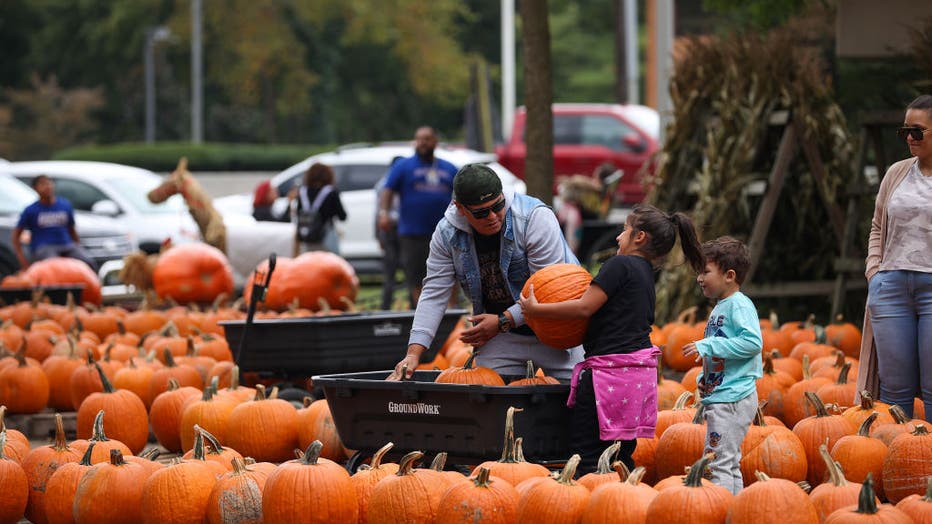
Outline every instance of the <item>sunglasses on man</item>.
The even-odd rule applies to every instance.
[[[905,140],[908,135],[911,138],[915,141],[922,141],[925,133],[929,131],[929,129],[924,129],[920,127],[902,127],[897,130],[897,138]]]
[[[501,211],[505,206],[505,199],[503,198],[490,206],[485,207],[477,209],[469,209],[468,207],[464,208],[476,219],[483,219],[487,217],[491,213],[497,213]]]

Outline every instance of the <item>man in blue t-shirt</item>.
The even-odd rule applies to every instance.
[[[83,261],[96,271],[97,267],[94,261],[79,243],[79,238],[75,229],[74,210],[68,199],[54,196],[54,181],[44,175],[39,175],[32,181],[32,186],[39,195],[39,200],[25,208],[21,214],[17,225],[12,234],[12,243],[22,270],[29,266],[30,260],[26,258],[20,239],[24,230],[28,230],[31,237],[30,242],[31,262],[54,257],[69,257]]]
[[[435,130],[427,125],[417,129],[415,136],[415,155],[400,160],[394,164],[389,174],[379,201],[379,230],[388,231],[393,225],[391,214],[392,201],[395,195],[400,196],[400,214],[397,225],[401,252],[401,260],[409,291],[412,309],[416,305],[426,273],[426,263],[429,253],[430,240],[436,226],[443,217],[452,197],[453,181],[457,168],[449,162],[436,158],[434,153],[438,140]]]

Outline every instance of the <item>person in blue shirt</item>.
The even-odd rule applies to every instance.
[[[731,237],[725,236],[703,243],[702,250],[706,261],[704,270],[696,278],[705,297],[718,300],[708,319],[703,339],[686,344],[682,350],[684,355],[694,357],[702,362],[702,371],[697,378],[697,392],[701,398],[706,424],[706,436],[704,454],[711,452],[714,456],[705,475],[710,480],[736,494],[744,487],[740,468],[741,444],[758,409],[756,380],[762,376],[762,338],[758,314],[753,302],[739,290],[750,268],[749,250],[743,243]]]
[[[79,237],[76,231],[73,207],[67,199],[55,195],[53,182],[48,176],[40,175],[32,181],[32,186],[39,195],[39,200],[25,208],[21,214],[17,225],[12,232],[12,244],[20,265],[23,270],[32,262],[54,257],[69,257],[83,261],[96,271],[97,265],[79,242]],[[20,238],[24,231],[30,231],[30,244],[31,260],[26,258]]]
[[[380,196],[378,226],[381,231],[387,231],[394,225],[391,216],[392,201],[397,194],[400,198],[400,210],[397,226],[399,238],[401,261],[409,291],[412,309],[416,306],[422,287],[422,282],[426,274],[426,262],[430,253],[430,241],[435,228],[443,217],[451,201],[453,192],[453,181],[458,169],[451,163],[435,157],[434,153],[438,140],[436,132],[429,125],[417,128],[415,136],[415,154],[394,164],[385,183],[385,189]]]

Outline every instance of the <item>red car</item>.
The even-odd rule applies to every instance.
[[[556,179],[564,175],[584,174],[592,177],[597,167],[608,162],[624,172],[616,191],[616,201],[621,204],[636,204],[645,197],[645,190],[637,173],[658,149],[659,115],[654,109],[640,105],[559,103],[552,106],[554,122],[554,172],[556,192]],[[496,150],[500,163],[520,178],[524,179],[526,147],[524,140],[526,109],[523,105],[517,109],[509,142],[498,146]]]

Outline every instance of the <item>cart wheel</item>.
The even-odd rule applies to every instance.
[[[612,256],[617,252],[617,243],[616,239],[619,234],[613,229],[602,234],[590,247],[581,261],[584,265],[590,269],[600,264]]]
[[[355,452],[346,462],[345,467],[349,473],[351,475],[355,473],[361,465],[365,464],[368,459],[373,455],[372,451],[361,450]]]

